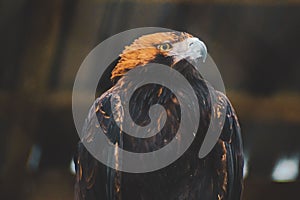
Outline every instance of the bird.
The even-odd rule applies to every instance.
[[[98,95],[90,109],[74,159],[76,170],[75,190],[75,200],[204,200],[241,200],[243,185],[243,151],[241,131],[236,112],[226,95],[212,88],[197,70],[192,63],[205,62],[207,54],[207,48],[201,40],[186,32],[171,31],[169,32],[159,32],[143,35],[133,40],[131,44],[125,46],[118,58],[107,67],[106,74],[100,79]],[[148,139],[134,138],[123,132],[116,122],[112,112],[111,97],[131,86],[127,76],[129,71],[138,67],[142,68],[150,63],[159,63],[170,67],[182,74],[191,85],[197,97],[200,110],[200,118],[198,130],[193,141],[186,151],[176,161],[161,169],[144,173],[135,173],[125,172],[107,166],[96,159],[85,147],[84,142],[95,139],[97,121],[111,144],[128,151],[139,152],[150,152],[161,148],[175,138],[176,132],[180,123],[180,106],[176,97],[168,88],[158,84],[148,84],[136,90],[129,103],[132,118],[137,125],[146,126],[151,120],[148,114],[150,107],[155,104],[162,104],[166,111],[167,117],[164,126],[158,134]],[[203,158],[198,158],[198,153],[207,131],[211,118],[214,105],[209,96],[209,88],[225,107],[225,120],[220,136],[211,151]],[[107,155],[108,159],[113,159],[117,152]]]

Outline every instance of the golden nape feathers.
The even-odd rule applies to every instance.
[[[158,48],[160,44],[169,43],[171,44],[182,41],[193,36],[187,33],[181,32],[161,32],[159,33],[150,34],[142,36],[137,39],[130,45],[125,47],[124,51],[120,55],[120,59],[118,63],[112,72],[111,79],[113,79],[116,77],[123,76],[127,71],[136,67],[145,65],[156,58],[159,54],[167,57],[167,51],[161,48]]]

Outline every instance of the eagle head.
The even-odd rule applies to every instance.
[[[137,38],[131,45],[125,47],[123,51],[120,55],[120,59],[115,67],[112,72],[111,79],[123,76],[127,71],[134,68],[138,66],[143,66],[151,62],[154,62],[160,60],[160,63],[165,63],[171,66],[184,59],[188,60],[190,62],[197,62],[200,58],[204,62],[206,58],[207,54],[207,49],[204,43],[197,38],[192,36],[193,35],[183,32],[160,32],[141,36],[142,37]]]

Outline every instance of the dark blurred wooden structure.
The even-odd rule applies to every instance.
[[[0,29],[1,51],[0,86],[0,129],[1,133],[0,148],[1,192],[3,199],[72,199],[72,186],[73,178],[69,171],[69,164],[78,139],[72,120],[71,105],[71,90],[76,73],[83,59],[95,45],[112,35],[131,28],[147,26],[157,26],[186,31],[202,38],[207,44],[210,53],[219,67],[224,79],[229,95],[239,115],[243,129],[245,147],[250,155],[250,175],[246,182],[245,199],[273,199],[295,199],[300,183],[276,184],[271,182],[270,175],[274,164],[279,155],[300,152],[300,102],[300,78],[300,61],[298,57],[300,38],[300,2],[295,0],[283,1],[266,0],[258,1],[217,0],[212,2],[204,0],[198,2],[194,0],[138,1],[111,1],[93,0],[89,1],[77,0],[51,0],[45,1],[31,0],[3,1],[1,8]],[[38,171],[32,172],[25,166],[33,144],[38,144],[43,151]]]

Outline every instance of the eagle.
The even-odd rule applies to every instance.
[[[240,200],[243,187],[243,153],[240,127],[236,113],[225,94],[210,87],[192,63],[204,62],[207,55],[207,48],[202,41],[188,33],[174,31],[172,32],[159,32],[140,36],[129,45],[125,47],[119,57],[107,67],[106,74],[100,77],[98,95],[93,104],[86,119],[81,138],[74,159],[76,169],[75,200]],[[163,128],[155,136],[148,138],[135,138],[127,134],[118,126],[113,115],[111,101],[112,96],[131,86],[127,76],[129,71],[138,67],[142,68],[151,63],[157,63],[169,66],[183,75],[191,85],[197,97],[200,110],[200,118],[198,130],[193,141],[180,158],[164,168],[145,173],[135,173],[125,172],[107,166],[99,161],[87,150],[84,143],[93,140],[96,133],[95,128],[101,128],[112,145],[133,152],[150,152],[161,148],[174,139],[181,140],[175,137],[180,121],[180,106],[176,97],[168,88],[158,84],[148,84],[136,90],[129,103],[131,116],[135,123],[141,126],[145,126],[151,121],[148,113],[151,106],[158,104],[162,105],[166,111],[167,118]],[[207,132],[211,118],[214,105],[210,98],[209,86],[214,93],[214,97],[222,100],[225,107],[225,121],[218,140],[210,152],[202,159],[197,156]],[[117,152],[111,152],[106,158],[113,159],[117,156]]]

